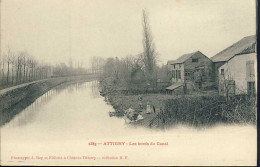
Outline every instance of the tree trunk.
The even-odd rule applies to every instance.
[[[25,62],[24,64],[24,70],[23,79],[23,83],[24,83],[26,79],[25,74],[26,73],[25,68]]]
[[[28,66],[26,69],[25,79],[26,77],[25,81],[26,80],[27,83],[28,79]]]
[[[19,74],[19,83],[22,83],[22,63],[21,65],[22,61],[20,59],[20,63]]]
[[[18,84],[18,70],[16,70],[16,76],[15,83]]]
[[[8,64],[7,77],[7,85],[9,85],[9,70],[10,62],[8,60]]]
[[[14,65],[12,63],[12,86],[14,83]]]
[[[4,83],[4,79],[5,75],[4,70],[4,63],[3,61],[2,73],[3,81],[3,85]]]

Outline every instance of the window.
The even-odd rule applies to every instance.
[[[179,68],[181,68],[181,64],[179,64]]]
[[[175,68],[175,63],[174,65],[174,70]]]
[[[203,69],[205,68],[201,69],[201,73],[204,78],[206,75],[205,69]]]
[[[224,69],[221,69],[221,76],[224,76]]]
[[[256,91],[255,90],[255,82],[248,82],[247,87],[248,91],[248,95],[255,95]]]
[[[255,76],[254,61],[247,61],[246,64],[247,77],[255,77]]]
[[[176,77],[177,79],[181,79],[181,71],[180,70],[176,70]]]
[[[190,72],[186,71],[184,72],[185,78],[185,80],[189,80],[190,78]]]
[[[194,58],[193,57],[192,62],[198,62],[198,58]]]
[[[175,77],[176,75],[175,76],[176,71],[177,70],[172,70],[172,77],[175,78],[177,77]]]

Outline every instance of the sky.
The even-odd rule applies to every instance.
[[[199,50],[207,56],[211,57],[246,36],[252,35],[256,34],[256,9],[254,0],[144,0],[1,0],[1,55],[9,48],[16,52],[25,50],[40,61],[56,63],[63,62],[68,64],[70,58],[76,62],[80,62],[87,67],[90,63],[91,56],[98,56],[106,58],[111,57],[117,57],[121,58],[127,55],[137,55],[143,51],[142,38],[142,10],[144,9],[148,12],[149,20],[156,50],[159,54],[158,56],[159,64],[164,64],[169,60],[173,60],[184,54],[193,52]]]

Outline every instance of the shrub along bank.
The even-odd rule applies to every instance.
[[[189,97],[185,96],[178,98],[166,100],[164,103],[164,107],[163,112],[159,113],[155,119],[151,122],[151,126],[166,127],[178,124],[183,124],[198,127],[205,126],[209,126],[222,123],[231,124],[249,124],[256,125],[256,116],[257,112],[256,105],[256,98],[245,95],[238,95],[233,97],[228,101],[222,96],[211,96]]]

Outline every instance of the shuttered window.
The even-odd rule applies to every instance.
[[[247,77],[255,77],[255,76],[254,61],[247,61],[246,64],[246,69]]]
[[[224,76],[224,69],[221,69],[221,76]]]
[[[254,95],[256,93],[255,88],[255,82],[248,82],[247,86],[248,94],[250,95]]]
[[[177,70],[173,70],[172,73],[172,77],[175,78],[176,78],[176,73],[175,75],[176,71]]]
[[[176,70],[176,77],[177,79],[181,79],[181,71],[180,70]]]
[[[192,62],[198,62],[198,58],[194,58],[193,57]]]

